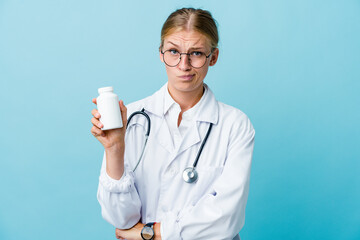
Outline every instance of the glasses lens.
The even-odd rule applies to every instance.
[[[182,53],[181,54],[178,52],[174,50],[168,50],[163,53],[163,57],[165,64],[171,67],[175,67],[179,64],[181,60],[181,55],[186,55],[182,57],[188,57],[189,64],[193,67],[196,68],[200,68],[204,66],[206,62],[207,58],[205,54],[206,53],[195,51],[188,54]]]
[[[165,63],[169,66],[173,67],[179,64],[180,60],[180,54],[176,51],[170,50],[168,50],[164,52],[163,57]]]
[[[206,60],[206,56],[203,52],[199,52],[195,51],[196,52],[191,52],[189,58],[190,56],[190,63],[192,67],[196,68],[200,68],[205,65]]]

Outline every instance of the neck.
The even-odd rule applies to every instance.
[[[181,109],[181,113],[185,112],[186,111],[191,108],[198,103],[203,95],[204,91],[205,90],[203,85],[201,85],[201,87],[193,91],[189,92],[180,92],[173,89],[171,89],[168,85],[168,89],[169,93],[174,100],[175,102],[179,104]]]

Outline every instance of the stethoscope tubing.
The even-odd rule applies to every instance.
[[[193,168],[196,168],[198,161],[200,157],[200,156],[205,144],[206,143],[211,131],[213,124],[214,123],[210,123],[210,125],[205,137],[197,154],[196,159],[193,164]]]
[[[151,125],[151,121],[149,115],[145,113],[145,109],[144,108],[140,111],[137,111],[131,114],[128,119],[126,129],[127,129],[131,120],[135,115],[140,114],[144,116],[147,119],[148,125],[147,131],[145,135],[145,141],[142,150],[141,154],[137,163],[133,170],[134,173],[136,170],[143,156],[147,143],[150,133]]]
[[[213,124],[214,123],[210,123],[208,130],[198,152],[195,160],[193,164],[193,167],[189,167],[184,170],[183,175],[184,181],[188,183],[192,183],[197,181],[198,175],[196,169],[200,156],[210,134]],[[131,114],[128,119],[126,128],[128,128],[129,124],[131,120],[135,115],[140,114],[144,116],[147,120],[148,122],[148,126],[147,131],[145,135],[145,142],[143,146],[141,154],[137,163],[133,171],[134,173],[137,168],[143,156],[147,143],[150,133],[151,125],[151,121],[149,116],[145,112],[145,111],[144,107],[141,111],[137,111]]]
[[[135,115],[140,114],[144,116],[144,118],[145,116],[148,122],[148,126],[147,131],[145,135],[148,137],[150,133],[151,125],[151,121],[149,115],[145,113],[145,109],[144,108],[140,111],[137,111],[132,113],[129,117],[127,121],[127,125],[126,128],[128,128],[128,126],[131,120]]]

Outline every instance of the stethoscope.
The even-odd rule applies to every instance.
[[[184,169],[183,174],[183,180],[187,183],[192,183],[196,182],[198,178],[198,174],[196,168],[199,159],[202,151],[211,131],[213,123],[210,123],[208,130],[198,152],[195,160],[192,167],[188,167]],[[145,134],[145,143],[144,143],[142,151],[138,161],[133,171],[134,173],[137,168],[143,156],[150,132],[151,125],[151,121],[150,118],[146,112],[145,114],[145,110],[144,107],[141,111],[137,111],[131,114],[128,119],[126,128],[127,128],[131,120],[134,116],[139,114],[144,116],[147,120],[148,126],[147,131]]]

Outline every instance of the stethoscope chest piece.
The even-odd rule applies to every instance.
[[[183,177],[184,181],[188,183],[192,183],[196,182],[198,178],[198,174],[195,168],[193,167],[190,167],[186,168],[183,172]]]

